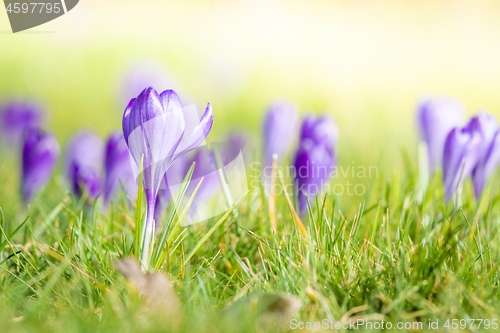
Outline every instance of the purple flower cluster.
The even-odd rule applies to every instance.
[[[126,191],[127,197],[133,200],[137,192],[137,186],[133,177],[128,148],[121,133],[111,133],[104,151],[104,144],[101,139],[91,132],[80,132],[71,139],[66,150],[64,165],[64,172],[74,195],[79,196],[86,191],[91,199],[95,199],[104,192],[104,201],[107,205],[121,186]],[[2,143],[14,148],[19,147],[21,160],[21,195],[24,203],[29,203],[46,185],[54,172],[60,153],[60,147],[58,141],[52,133],[42,130],[45,117],[45,112],[40,104],[32,101],[12,100],[0,107],[0,138]],[[104,178],[102,172],[104,166]]]
[[[39,191],[45,187],[51,177],[56,165],[60,152],[60,147],[54,135],[41,129],[43,125],[45,117],[45,113],[42,106],[36,102],[24,100],[10,100],[0,107],[0,141],[5,146],[20,150],[21,154],[21,193],[22,199],[25,204],[29,203]]]
[[[500,163],[500,128],[495,117],[482,111],[470,119],[468,123],[463,126],[464,118],[464,110],[459,102],[448,98],[440,97],[426,100],[419,105],[418,112],[419,125],[422,136],[428,146],[429,168],[432,173],[442,162],[443,178],[443,185],[445,189],[445,198],[447,202],[455,192],[461,188],[466,178],[472,176],[475,198],[480,197],[488,179]]]

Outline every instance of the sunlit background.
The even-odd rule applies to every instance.
[[[402,150],[416,161],[415,107],[419,98],[431,95],[448,95],[462,100],[470,116],[481,108],[500,117],[500,1],[280,1],[266,0],[238,1],[180,1],[82,0],[71,12],[51,22],[24,32],[12,34],[6,12],[0,10],[0,101],[14,96],[41,100],[49,110],[48,128],[54,131],[62,142],[80,128],[93,129],[103,136],[121,127],[121,116],[130,96],[124,96],[123,82],[133,69],[144,68],[162,73],[164,86],[156,89],[174,88],[185,101],[196,103],[200,112],[208,101],[213,104],[215,121],[209,140],[221,140],[231,129],[244,129],[253,135],[257,146],[263,112],[268,104],[275,99],[289,100],[299,106],[302,113],[328,111],[336,118],[340,129],[339,164],[379,165],[382,173],[390,173],[402,165]]]

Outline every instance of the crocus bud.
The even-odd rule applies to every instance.
[[[285,102],[275,102],[269,106],[264,120],[263,131],[264,144],[263,151],[263,175],[262,180],[266,188],[266,192],[270,191],[271,179],[270,172],[267,170],[271,168],[274,154],[277,154],[278,158],[278,163],[284,158],[294,142],[299,123],[299,115],[297,109],[292,105]]]
[[[142,158],[144,158],[143,171],[144,186],[149,207],[153,208],[149,215],[151,220],[160,184],[165,173],[176,158],[193,149],[203,142],[210,131],[213,119],[211,106],[208,104],[204,114],[188,139],[181,145],[186,125],[184,119],[183,107],[177,94],[172,90],[167,90],[159,94],[151,87],[145,89],[138,97],[130,102],[123,116],[123,130],[125,139],[136,165],[140,166]]]
[[[496,142],[499,129],[498,123],[496,119],[493,115],[484,112],[480,112],[470,120],[468,127],[476,131],[481,135],[482,141],[480,152],[480,158],[472,173],[472,177],[474,189],[474,193],[477,199],[480,196],[488,179],[498,165],[499,161],[497,156],[498,154],[497,150],[500,148]]]
[[[70,185],[70,189],[77,198],[86,192],[93,201],[101,194],[102,188],[101,175],[104,158],[104,143],[98,136],[91,132],[80,132],[71,139],[66,149],[65,164],[65,175]]]
[[[460,190],[465,179],[470,175],[477,164],[481,156],[482,140],[480,133],[469,126],[453,129],[448,136],[445,143],[443,159],[443,183],[445,190],[445,199],[447,203],[456,190]]]
[[[0,107],[0,133],[2,141],[9,145],[16,145],[21,142],[26,131],[30,128],[40,128],[44,121],[44,112],[42,106],[36,102],[20,100],[11,100]]]
[[[444,147],[447,137],[453,128],[463,126],[465,119],[465,113],[462,104],[457,100],[445,97],[435,97],[422,101],[419,105],[417,110],[418,116],[418,123],[421,137],[427,144],[429,168],[431,175],[442,162]]]
[[[60,152],[60,148],[58,142],[53,134],[43,132],[39,129],[32,128],[26,131],[22,152],[22,168],[21,191],[23,202],[28,203],[34,196],[38,192],[44,188],[51,177],[57,162]]]
[[[302,123],[299,146],[295,155],[294,163],[295,171],[295,180],[298,191],[299,206],[299,210],[302,214],[307,207],[307,200],[306,196],[313,196],[320,192],[326,183],[330,180],[337,162],[336,152],[336,148],[338,140],[338,127],[331,116],[325,114],[319,118],[312,115],[305,116]]]
[[[124,139],[123,134],[119,132],[113,132],[109,137],[106,143],[105,156],[105,163],[104,202],[106,206],[120,189],[124,190],[128,199],[132,201],[137,197],[138,187],[133,174],[133,173],[129,151]]]

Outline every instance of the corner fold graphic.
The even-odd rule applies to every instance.
[[[65,3],[67,12],[68,12],[72,9],[78,4],[79,0],[63,0]]]

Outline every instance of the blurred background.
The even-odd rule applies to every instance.
[[[12,97],[39,99],[49,111],[48,126],[63,143],[77,130],[83,128],[93,129],[104,137],[112,130],[121,129],[121,117],[128,99],[125,83],[130,74],[143,69],[161,74],[158,90],[172,88],[179,92],[185,103],[196,103],[200,113],[208,101],[213,104],[215,121],[209,140],[221,140],[232,129],[244,129],[258,138],[263,113],[270,102],[276,99],[289,100],[300,107],[301,112],[330,112],[337,120],[340,130],[339,165],[378,165],[381,172],[390,174],[402,165],[401,151],[405,150],[416,163],[416,146],[415,105],[420,98],[431,95],[448,95],[462,100],[470,116],[481,108],[500,117],[500,1],[368,1],[286,1],[266,0],[238,1],[81,0],[77,7],[58,19],[21,33],[12,34],[6,12],[0,9],[0,102]]]

